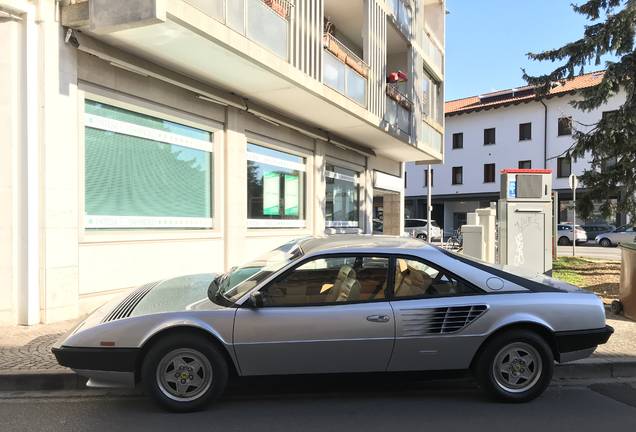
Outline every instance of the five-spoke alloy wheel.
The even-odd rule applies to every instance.
[[[513,402],[523,402],[531,400],[540,395],[550,383],[554,366],[554,357],[551,349],[543,338],[535,332],[529,330],[515,329],[494,336],[480,351],[473,365],[473,371],[481,388],[496,398],[501,400]]]
[[[210,402],[220,396],[226,385],[228,377],[228,365],[223,355],[213,342],[193,334],[183,333],[170,335],[161,339],[151,347],[145,356],[142,368],[142,382],[146,390],[160,405],[173,411],[188,412],[202,409]]]

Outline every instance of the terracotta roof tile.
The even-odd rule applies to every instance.
[[[474,96],[445,102],[445,113],[448,115],[455,115],[484,109],[495,108],[502,106],[530,101],[536,98],[533,87],[528,86],[519,88],[503,90],[490,93],[479,96]],[[577,76],[553,87],[547,96],[548,97],[571,92],[585,88],[594,86],[600,83],[604,75],[604,71],[598,71]]]

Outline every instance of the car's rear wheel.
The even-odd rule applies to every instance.
[[[599,244],[603,247],[609,247],[613,244],[611,242],[608,238],[605,238],[601,239]]]
[[[474,374],[481,388],[497,399],[510,402],[526,402],[538,397],[548,386],[552,377],[554,366],[554,359],[552,351],[544,339],[536,333],[528,330],[512,330],[496,336],[483,347],[474,364]]]
[[[427,237],[427,235],[422,233],[421,234],[417,234],[416,238],[417,237],[419,239],[426,241]]]
[[[571,243],[568,237],[564,236],[563,236],[558,239],[558,245],[566,246],[571,244]]]
[[[228,380],[228,366],[223,355],[214,344],[202,337],[191,334],[172,334],[159,341],[150,348],[144,359],[141,372],[142,376],[142,382],[147,392],[163,408],[178,412],[189,412],[199,410],[205,407],[212,401],[220,396],[224,390]]]

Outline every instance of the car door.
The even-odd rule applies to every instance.
[[[478,289],[441,268],[418,258],[402,256],[396,257],[394,283],[391,304],[396,318],[396,338],[394,350],[388,370],[393,371],[460,369],[468,367],[472,354],[476,351],[483,340],[483,335],[473,331],[470,325],[487,311],[486,295]]]
[[[289,374],[342,372],[369,372],[386,370],[394,343],[394,319],[392,309],[386,297],[389,274],[389,257],[362,255],[330,255],[309,258],[276,278],[260,290],[263,300],[263,307],[254,308],[247,305],[237,311],[234,330],[234,347],[241,372],[246,375]]]
[[[634,228],[635,227],[627,227],[624,232],[622,232],[617,240],[617,242],[621,243],[630,242],[635,242],[636,232]]]

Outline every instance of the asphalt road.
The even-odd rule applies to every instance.
[[[581,246],[576,246],[576,256],[590,258],[609,260],[621,260],[621,249],[618,247],[608,247],[608,248],[597,246],[579,245]],[[572,246],[557,246],[557,252],[558,256],[572,256]]]
[[[0,395],[0,428],[3,432],[16,431],[165,431],[307,431],[360,431],[369,432],[442,430],[447,431],[572,431],[633,430],[636,426],[636,389],[633,384],[554,385],[538,400],[525,404],[505,404],[489,401],[471,385],[451,381],[434,385],[408,385],[380,386],[380,390],[374,390],[372,383],[361,389],[335,384],[330,391],[318,389],[310,393],[297,393],[295,389],[257,390],[256,395],[244,390],[231,394],[205,411],[191,414],[177,414],[162,412],[146,399],[138,396],[112,396],[85,392],[81,394],[56,393],[36,398],[31,394]]]

